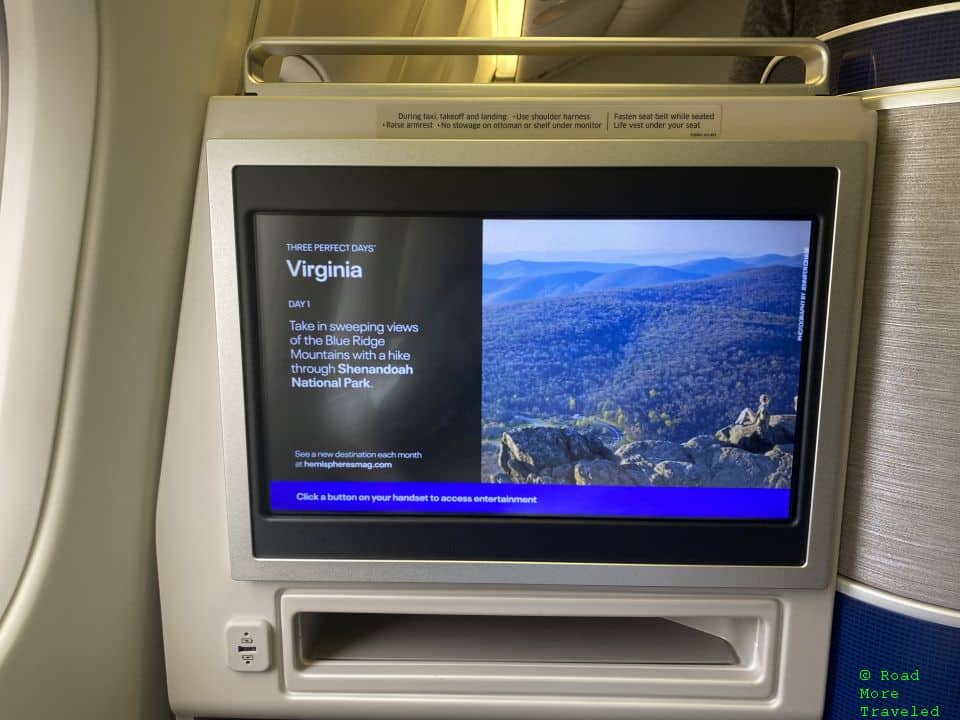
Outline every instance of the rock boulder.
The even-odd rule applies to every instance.
[[[714,435],[698,435],[683,443],[660,440],[645,440],[628,443],[614,453],[595,437],[562,427],[529,427],[503,433],[498,458],[501,472],[489,476],[489,482],[559,485],[630,486],[770,487],[775,488],[789,487],[792,479],[794,416],[772,416],[767,427],[762,429],[754,425],[726,427]]]
[[[766,453],[777,445],[789,444],[794,442],[796,415],[772,415],[765,427],[758,423],[753,423],[742,425],[731,425],[723,428],[715,433],[715,439],[720,443],[738,448],[753,453]]]
[[[541,426],[524,428],[503,433],[498,458],[499,465],[504,474],[508,474],[518,482],[531,482],[572,483],[574,479],[574,465],[580,460],[596,460],[617,461],[616,456],[598,439],[566,428]]]
[[[586,460],[578,462],[574,469],[575,482],[579,485],[649,485],[651,473],[638,465],[626,464],[618,464],[609,460],[600,459],[596,460]]]
[[[643,460],[656,464],[665,461],[688,461],[689,459],[683,448],[677,443],[664,440],[641,440],[629,443],[617,449],[616,455],[626,462],[636,462]]]
[[[697,486],[702,485],[711,477],[708,468],[688,461],[666,460],[655,465],[655,474],[652,480],[653,484],[665,486]]]

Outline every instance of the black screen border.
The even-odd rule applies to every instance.
[[[239,165],[233,171],[238,276],[252,543],[255,558],[529,561],[675,564],[802,565],[806,559],[827,292],[838,175],[832,167],[494,167],[265,166]],[[690,520],[626,518],[434,515],[270,514],[267,498],[267,478],[262,477],[259,373],[253,216],[260,212],[292,214],[444,216],[522,218],[806,220],[812,222],[798,427],[790,520]]]

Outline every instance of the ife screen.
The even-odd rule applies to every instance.
[[[252,217],[260,475],[271,513],[571,517],[728,520],[788,520],[791,513],[808,303],[812,220],[571,219],[257,213]]]

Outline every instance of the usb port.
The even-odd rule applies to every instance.
[[[237,649],[239,653],[243,653],[254,652],[257,650],[256,646],[239,645]]]

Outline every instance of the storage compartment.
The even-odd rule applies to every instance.
[[[295,619],[300,660],[305,664],[323,661],[365,661],[489,663],[506,662],[563,664],[568,663],[736,665],[740,660],[730,642],[716,636],[663,618],[647,617],[546,617],[528,616],[336,613],[298,613]]]
[[[371,592],[345,591],[289,591],[279,597],[285,686],[291,692],[442,695],[480,694],[562,696],[575,687],[578,694],[600,697],[767,698],[774,691],[781,608],[775,599],[754,597],[547,593],[482,591],[463,594],[452,591],[421,592],[406,590]]]

